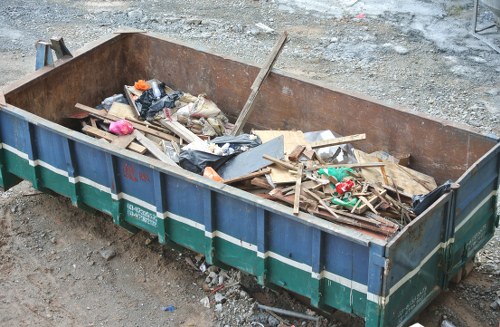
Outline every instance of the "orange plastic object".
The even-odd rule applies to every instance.
[[[138,90],[141,91],[145,91],[149,89],[150,87],[150,85],[144,80],[138,80],[138,81],[134,83],[134,87]]]
[[[203,174],[203,176],[211,179],[218,182],[223,182],[223,180],[217,172],[211,167],[205,167]]]

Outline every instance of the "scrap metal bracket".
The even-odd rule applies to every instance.
[[[61,59],[65,57],[73,57],[73,56],[66,46],[62,37],[57,38],[55,37],[50,39],[50,43],[43,41],[39,41],[35,44],[36,50],[36,55],[35,70],[38,70],[46,66],[53,65],[54,63],[52,52],[53,49],[57,59]]]
[[[477,33],[479,33],[489,29],[497,27],[496,23],[480,29],[477,28],[477,19],[479,12],[479,1],[481,0],[474,0],[474,11],[473,16],[472,29],[471,34],[478,39],[487,45],[491,48],[498,53],[500,53],[500,48],[492,43],[483,36]]]

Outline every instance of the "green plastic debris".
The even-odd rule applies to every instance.
[[[318,170],[318,174],[321,175],[325,175],[334,177],[338,182],[342,181],[342,179],[349,176],[350,175],[346,172],[354,172],[351,168],[347,168],[343,167],[335,168],[330,167],[326,169],[322,168]]]
[[[358,199],[354,197],[347,199],[346,200],[337,198],[334,197],[331,201],[333,204],[341,206],[352,209],[355,205],[357,203]]]

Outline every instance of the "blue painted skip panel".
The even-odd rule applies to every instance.
[[[28,153],[27,144],[28,144],[27,139],[29,135],[24,122],[16,116],[7,114],[7,112],[0,110],[0,138],[2,142],[24,153]]]
[[[153,183],[153,169],[146,166],[138,164],[130,160],[121,158],[117,158],[115,172],[119,176],[120,184],[120,188],[117,192],[121,192],[153,205],[155,204],[155,189]]]
[[[468,171],[457,181],[461,186],[456,192],[455,226],[459,225],[476,207],[486,196],[490,195],[493,190],[497,190],[499,181],[498,178],[500,166],[500,144],[499,144],[487,153],[482,159],[477,166],[474,166]],[[496,200],[491,202],[495,204]]]
[[[184,217],[201,224],[204,224],[204,212],[203,203],[204,189],[201,187],[187,180],[176,177],[172,175],[161,174],[164,184],[164,195],[166,198],[166,210],[176,215]]]
[[[390,243],[386,255],[390,261],[391,266],[386,284],[386,292],[406,275],[417,267],[425,257],[439,246],[445,239],[445,231],[448,218],[448,207],[451,200],[451,194],[448,194],[440,199],[439,203],[416,221],[407,227],[406,232],[402,233],[395,241]],[[437,273],[440,268],[435,266],[436,271],[431,273]]]
[[[359,244],[354,243],[346,239],[329,234],[325,234],[324,247],[328,251],[324,251],[324,261],[326,270],[333,273],[353,280],[356,282],[367,285],[368,281],[369,248]]]
[[[255,205],[243,202],[236,198],[227,195],[223,193],[214,193],[213,205],[214,204],[213,210],[217,218],[215,229],[238,239],[255,245],[257,244],[256,231],[257,208]]]
[[[34,128],[36,142],[37,154],[38,159],[54,167],[62,170],[67,172],[67,165],[64,153],[63,154],[64,145],[67,141],[66,138],[61,135],[57,134],[50,130],[39,126],[35,130]]]
[[[268,222],[269,244],[269,250],[282,256],[311,266],[311,261],[312,227],[306,226],[298,222],[277,214],[270,213]]]
[[[86,178],[98,184],[111,188],[106,167],[106,153],[101,149],[79,142],[74,142],[74,152],[79,154],[75,158],[74,166],[78,167],[78,175]]]

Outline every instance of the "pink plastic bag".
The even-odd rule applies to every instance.
[[[129,121],[125,120],[119,120],[110,124],[109,131],[117,135],[127,135],[132,133],[134,129],[132,125]]]

